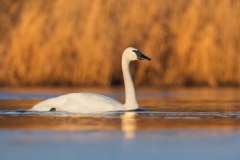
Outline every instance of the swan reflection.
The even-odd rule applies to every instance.
[[[124,114],[120,116],[120,117],[122,121],[122,130],[124,134],[124,137],[127,139],[131,139],[135,137],[136,125],[136,113],[134,112],[125,112]]]

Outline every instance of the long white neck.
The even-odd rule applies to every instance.
[[[126,58],[122,57],[122,68],[124,81],[125,87],[125,102],[124,106],[126,110],[133,110],[138,108],[137,99],[136,101],[135,91],[132,79],[130,73],[129,69],[129,65],[130,61],[125,59]]]

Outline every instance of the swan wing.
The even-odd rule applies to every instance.
[[[48,111],[52,108],[56,108],[57,111],[62,111],[80,113],[101,112],[110,111],[121,110],[123,109],[123,105],[117,101],[109,97],[104,96],[104,95],[89,93],[71,93],[54,98],[48,99],[39,103],[34,106],[32,110],[44,111]]]

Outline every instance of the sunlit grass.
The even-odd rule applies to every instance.
[[[121,1],[105,1],[101,0],[81,1],[76,0],[66,1],[62,0],[50,1],[30,1],[26,0],[20,1],[8,0],[1,2],[0,9],[0,53],[0,85],[94,85],[105,86],[122,84],[122,77],[120,61],[122,52],[127,46],[134,46],[153,59],[151,62],[133,64],[132,69],[133,78],[137,85],[153,85],[157,86],[164,85],[176,86],[189,85],[206,85],[211,86],[240,85],[240,20],[240,1],[220,0],[205,1],[201,0],[173,0],[167,1],[163,0]]]

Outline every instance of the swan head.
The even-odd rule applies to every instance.
[[[147,60],[151,60],[151,59],[142,53],[137,49],[132,47],[129,47],[125,49],[123,55],[124,58],[130,61],[139,60],[145,60],[143,59]]]

